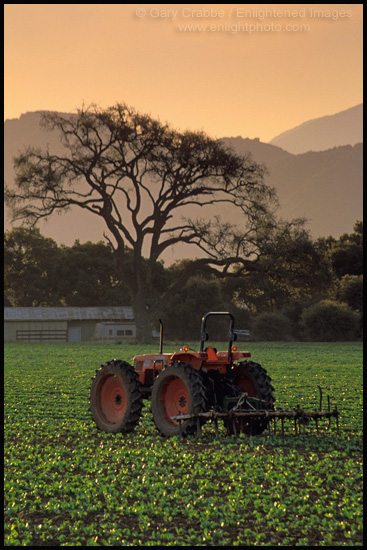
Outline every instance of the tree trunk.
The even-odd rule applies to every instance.
[[[136,337],[137,341],[144,343],[152,343],[153,341],[152,329],[150,315],[146,305],[145,297],[138,293],[133,300],[133,305],[134,317],[136,325]]]
[[[131,264],[131,258],[126,260],[125,248],[122,239],[115,253],[116,269],[120,279],[126,284],[129,289],[131,297],[135,323],[136,325],[136,340],[143,343],[149,343],[153,342],[151,319],[150,313],[146,305],[146,299],[148,291],[146,283],[143,279],[141,262],[142,262],[141,252],[139,248],[139,254],[134,254],[134,265]]]

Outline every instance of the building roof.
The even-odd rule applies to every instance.
[[[98,321],[109,320],[134,320],[132,307],[118,306],[113,306],[109,307],[4,307],[4,321],[50,321],[94,320]]]

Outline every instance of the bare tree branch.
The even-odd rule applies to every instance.
[[[258,260],[258,235],[272,218],[276,200],[274,190],[264,184],[265,168],[253,161],[250,155],[240,156],[201,132],[179,132],[123,104],[119,104],[107,109],[101,109],[95,105],[79,110],[76,116],[45,112],[42,124],[47,130],[59,133],[65,152],[61,155],[29,149],[20,154],[15,160],[16,188],[6,187],[5,199],[12,212],[13,219],[34,225],[40,220],[73,207],[79,207],[103,219],[108,231],[105,237],[115,251],[121,277],[129,285],[138,322],[146,325],[145,305],[157,263],[166,249],[179,243],[187,243],[205,257],[190,263],[180,282],[173,285],[171,292],[193,273],[202,270],[221,276],[229,274],[235,265],[238,272],[253,269]],[[196,208],[204,210],[213,205],[231,206],[241,213],[243,224],[237,227],[216,217],[211,220],[183,218],[183,213]],[[126,245],[132,248],[134,261],[132,266],[124,261]],[[142,252],[144,244],[151,246],[147,262],[143,263]]]

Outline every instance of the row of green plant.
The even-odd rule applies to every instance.
[[[354,343],[335,344],[287,343],[267,344],[253,343],[248,346],[253,358],[267,369],[275,389],[276,405],[285,408],[296,406],[313,409],[319,405],[318,384],[324,388],[324,408],[327,393],[340,412],[340,435],[336,433],[335,420],[328,432],[327,421],[319,423],[324,435],[317,435],[314,426],[308,426],[304,435],[294,436],[292,422],[287,424],[285,437],[271,435],[228,437],[222,424],[218,440],[211,424],[204,426],[202,438],[193,437],[164,439],[155,430],[147,401],[139,427],[129,435],[103,433],[97,430],[88,411],[88,395],[91,377],[100,364],[114,357],[132,362],[133,355],[157,351],[155,347],[126,344],[28,344],[18,343],[5,346],[4,537],[5,546],[239,546],[263,545],[282,546],[354,546],[363,545],[362,449],[362,345]],[[179,345],[167,342],[167,351],[177,349]]]

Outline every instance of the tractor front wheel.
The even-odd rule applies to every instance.
[[[186,435],[194,433],[196,429],[196,418],[179,421],[171,418],[178,415],[202,413],[206,411],[206,404],[205,389],[200,375],[189,363],[174,363],[164,369],[156,379],[153,386],[151,400],[151,407],[155,424],[160,433],[165,436]],[[203,423],[201,418],[199,423]]]
[[[116,433],[121,432],[126,433],[132,431],[138,423],[141,415],[142,405],[142,395],[140,389],[140,383],[136,373],[131,365],[123,361],[117,360],[112,360],[101,366],[92,380],[92,384],[90,392],[90,409],[93,418],[100,430]]]

